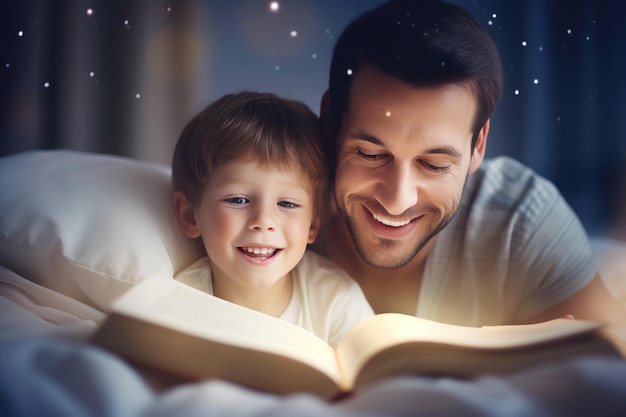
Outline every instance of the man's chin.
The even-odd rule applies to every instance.
[[[376,249],[365,248],[365,245],[357,244],[357,251],[362,260],[369,265],[376,268],[393,270],[401,268],[407,265],[415,256],[419,250],[411,251],[407,253],[404,253],[400,250],[407,244],[400,242],[387,242],[370,245]]]
[[[412,259],[397,259],[391,260],[387,259],[381,260],[382,259],[363,258],[366,263],[371,266],[379,269],[390,270],[394,270],[399,269],[407,265]]]

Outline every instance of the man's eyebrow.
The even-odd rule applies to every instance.
[[[442,146],[429,149],[424,152],[426,154],[441,154],[450,156],[456,158],[461,158],[463,155],[459,150],[452,146]],[[378,146],[384,147],[386,145],[380,139],[374,136],[364,133],[356,133],[350,136],[354,139],[366,141]]]
[[[426,150],[425,154],[443,154],[451,156],[455,158],[459,158],[463,156],[462,153],[452,146],[442,146],[444,147],[439,147],[433,148]]]

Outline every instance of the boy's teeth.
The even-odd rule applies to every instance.
[[[396,222],[387,220],[374,214],[373,215],[374,219],[383,224],[387,226],[394,227],[400,227],[408,224],[410,221],[401,221]]]
[[[274,248],[268,248],[248,247],[244,247],[243,250],[249,253],[257,255],[270,255],[274,253],[276,249]]]

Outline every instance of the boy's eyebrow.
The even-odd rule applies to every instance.
[[[424,152],[424,154],[441,154],[448,155],[455,158],[459,158],[463,156],[459,150],[452,146],[442,146],[429,149]],[[385,144],[378,138],[374,136],[364,133],[357,133],[352,135],[351,135],[353,139],[362,140],[373,144],[378,146],[385,147]]]

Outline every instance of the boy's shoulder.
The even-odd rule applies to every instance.
[[[349,274],[333,261],[327,257],[309,249],[305,253],[302,259],[294,270],[296,278],[306,281],[309,288],[317,286],[322,286],[326,288],[330,286],[335,287],[348,287],[358,285],[349,275]]]
[[[307,249],[305,253],[297,267],[300,271],[310,273],[318,274],[323,276],[326,275],[332,275],[337,274],[343,277],[350,278],[348,274],[337,264],[324,254],[315,249]]]

